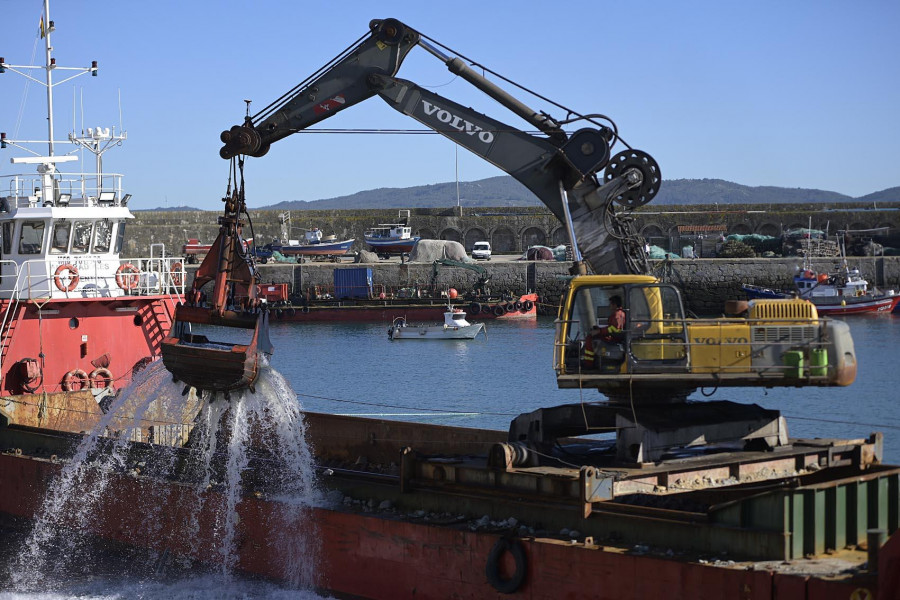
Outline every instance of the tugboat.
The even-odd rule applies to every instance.
[[[54,140],[53,89],[58,85],[82,74],[98,75],[97,61],[85,68],[63,68],[52,57],[51,37],[55,29],[45,0],[42,30],[47,56],[43,66],[15,65],[0,57],[0,74],[16,72],[47,87],[47,140],[33,141],[43,136],[32,133],[29,141],[13,139],[0,132],[0,153],[16,147],[27,155],[12,157],[13,166],[35,168],[36,172],[0,174],[0,328],[0,397],[18,396],[17,401],[4,403],[0,420],[36,427],[65,424],[77,430],[77,421],[94,422],[105,398],[129,383],[134,372],[159,356],[162,340],[170,326],[176,304],[183,299],[185,272],[182,258],[166,256],[163,244],[152,244],[148,257],[122,258],[127,222],[134,217],[127,206],[132,195],[123,192],[122,175],[103,171],[102,155],[126,140],[126,132],[100,127],[69,133],[66,140]],[[91,169],[75,169],[76,150],[86,150],[96,158]],[[56,68],[76,73],[59,82],[53,81]],[[34,70],[44,72],[44,81],[28,74]]]

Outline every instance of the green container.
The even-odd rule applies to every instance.
[[[784,364],[787,368],[785,371],[785,378],[804,378],[804,356],[802,351],[796,350],[794,351],[788,351],[783,354],[783,360]]]
[[[810,360],[810,374],[814,377],[823,377],[827,375],[828,359],[827,350],[822,348],[818,348],[811,351]]]

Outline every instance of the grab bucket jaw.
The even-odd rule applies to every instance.
[[[260,368],[260,353],[271,354],[273,349],[268,336],[268,313],[264,311],[253,313],[241,313],[227,310],[220,316],[207,308],[179,305],[176,310],[175,321],[169,335],[163,341],[161,350],[164,366],[172,373],[173,378],[195,388],[199,391],[228,392],[248,388],[253,391]],[[254,330],[248,344],[211,341],[206,335],[192,333],[192,324],[219,326]]]

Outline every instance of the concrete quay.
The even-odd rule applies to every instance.
[[[792,289],[792,276],[803,261],[798,257],[785,258],[723,259],[688,259],[653,262],[653,274],[665,281],[676,284],[682,291],[686,309],[702,316],[721,314],[726,300],[745,298],[740,286],[745,283],[775,288]],[[263,283],[288,283],[293,294],[300,294],[311,287],[332,288],[334,268],[372,267],[376,293],[383,286],[388,289],[432,285],[433,266],[429,263],[384,262],[374,264],[359,265],[347,263],[266,264],[259,267]],[[555,315],[556,306],[565,287],[571,263],[547,261],[512,261],[479,262],[491,275],[490,289],[495,293],[506,291],[516,294],[534,291],[542,298],[539,307],[541,314]],[[871,284],[883,288],[900,290],[900,257],[851,257],[847,259],[851,268],[856,267]],[[471,271],[457,268],[441,267],[433,284],[440,289],[452,287],[461,292],[469,291],[478,277]],[[815,270],[833,270],[836,264],[835,259],[813,259],[810,263]]]

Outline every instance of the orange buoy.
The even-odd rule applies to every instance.
[[[458,297],[458,293],[456,289],[454,288],[449,288],[448,293],[448,297],[451,299],[455,299]]]
[[[87,374],[82,369],[73,369],[64,375],[62,386],[63,390],[68,392],[73,391],[79,391],[88,387],[90,381]]]
[[[54,283],[59,290],[65,292],[71,292],[76,288],[80,278],[77,268],[71,264],[63,264],[56,268],[54,276]],[[63,278],[68,278],[68,285],[63,284]]]
[[[172,282],[175,287],[181,287],[183,280],[183,273],[184,269],[183,265],[180,261],[175,263],[171,267],[170,273],[172,278]]]
[[[90,387],[94,389],[103,389],[111,386],[113,381],[113,377],[112,373],[109,369],[100,367],[96,369],[89,374]]]
[[[139,285],[139,271],[132,263],[124,263],[116,270],[115,281],[119,287],[124,290],[133,290]]]

